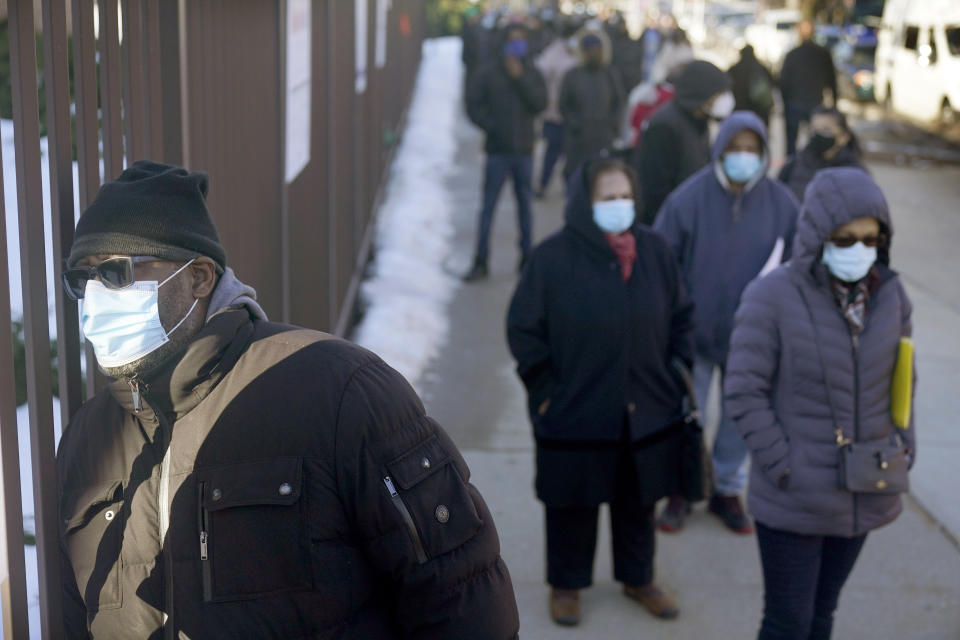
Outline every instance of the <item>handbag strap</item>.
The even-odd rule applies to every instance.
[[[689,411],[685,417],[686,422],[696,421],[699,422],[701,418],[697,403],[692,373],[685,363],[678,356],[671,359],[671,365],[680,376],[686,388],[689,405]]]
[[[810,319],[812,329],[814,336],[814,340],[820,366],[823,374],[826,393],[836,436],[836,440],[838,448],[851,444],[852,440],[846,437],[838,421],[836,408],[833,400],[828,373],[822,351],[821,340],[812,308],[801,286],[794,282],[794,284],[799,294]]]

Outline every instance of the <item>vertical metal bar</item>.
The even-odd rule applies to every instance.
[[[129,162],[147,158],[148,132],[145,79],[146,73],[144,51],[144,15],[143,0],[122,0],[123,41],[121,45],[121,53],[123,73],[123,106],[126,156]]]
[[[0,153],[0,370],[6,375],[0,376],[0,470],[3,490],[0,526],[4,547],[0,549],[7,573],[0,587],[0,603],[3,615],[3,637],[17,640],[29,638],[29,625],[26,590],[22,501],[20,487],[19,449],[15,386],[13,374],[14,362],[11,338],[12,334],[5,212],[5,199],[2,166],[2,153]]]
[[[144,151],[145,157],[160,161],[168,161],[163,157],[162,76],[160,37],[160,0],[145,0],[144,15],[144,37],[143,41],[144,59],[144,72],[146,76],[146,86],[145,114],[148,130],[147,143]]]
[[[99,49],[101,102],[104,172],[104,182],[115,179],[123,170],[123,142],[121,104],[121,62],[120,58],[118,0],[100,0],[98,4],[99,12]]]
[[[46,81],[46,111],[54,260],[55,292],[57,319],[59,391],[62,425],[66,425],[83,401],[80,363],[81,341],[78,328],[78,311],[76,303],[68,299],[58,284],[63,268],[63,259],[68,255],[74,234],[74,211],[67,29],[63,0],[42,0],[44,56],[44,73]]]
[[[95,197],[100,182],[99,138],[96,51],[96,44],[94,24],[94,0],[72,0],[72,10],[74,61],[74,89],[75,93],[79,207],[84,210]],[[88,345],[86,349],[86,396],[91,398],[106,382],[98,370],[92,349]]]
[[[277,161],[282,169],[279,173],[280,208],[279,206],[280,227],[281,297],[281,321],[289,324],[291,313],[291,264],[290,185],[286,182],[287,108],[287,74],[289,65],[287,59],[289,31],[288,26],[287,0],[280,0],[277,4],[278,15],[277,20],[279,34],[278,41],[278,49],[277,90],[279,131],[278,135],[280,142],[277,146],[278,156]]]
[[[56,640],[62,637],[62,621],[58,535],[58,501],[55,464],[47,297],[37,81],[37,68],[33,0],[11,0],[8,5],[17,184],[17,192],[26,351],[28,402],[30,421],[42,636],[47,639]]]

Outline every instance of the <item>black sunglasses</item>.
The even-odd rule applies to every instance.
[[[164,259],[147,256],[121,256],[107,259],[92,267],[77,267],[63,272],[61,277],[63,286],[68,296],[75,301],[84,297],[87,282],[92,279],[98,279],[106,288],[116,290],[125,288],[135,283],[134,264],[148,262],[162,261]]]
[[[882,236],[869,236],[861,238],[850,236],[837,237],[832,237],[828,240],[839,248],[847,248],[852,246],[858,242],[862,242],[867,247],[872,248],[876,247],[882,242],[883,238]]]

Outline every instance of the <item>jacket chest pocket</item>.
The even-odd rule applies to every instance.
[[[254,598],[280,592],[309,589],[311,585],[310,557],[304,534],[302,506],[302,462],[300,458],[288,457],[198,470],[199,526],[199,549],[202,570],[204,601],[219,602]]]
[[[61,538],[72,565],[74,575],[79,592],[90,614],[99,610],[116,609],[122,605],[121,576],[121,562],[120,558],[124,523],[123,514],[122,483],[118,480],[63,494],[61,505],[63,532]]]
[[[387,465],[389,475],[384,478],[384,484],[412,539],[418,562],[422,564],[430,558],[444,554],[458,547],[474,536],[482,523],[466,483],[456,468],[454,457],[435,435],[431,437]]]

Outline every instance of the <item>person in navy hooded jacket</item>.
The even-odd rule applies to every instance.
[[[770,160],[766,127],[753,112],[737,111],[722,122],[712,150],[711,164],[691,176],[665,200],[653,227],[667,238],[679,261],[683,277],[694,303],[695,384],[699,405],[705,407],[714,370],[720,368],[721,382],[736,310],[745,287],[762,272],[770,270],[789,257],[799,206],[787,187],[767,176]],[[739,497],[746,485],[747,448],[723,406],[713,450],[714,487],[708,508],[731,530],[743,534],[753,533]],[[662,531],[679,531],[691,507],[680,497],[672,496],[658,523]]]

